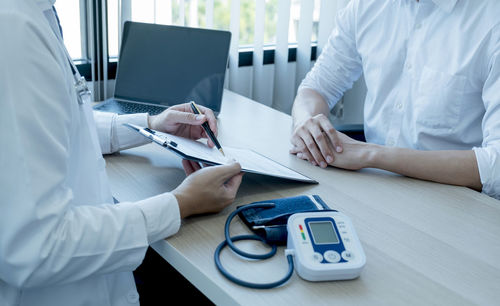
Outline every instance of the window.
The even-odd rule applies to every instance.
[[[117,57],[119,52],[119,19],[151,23],[179,25],[195,27],[204,27],[225,30],[230,28],[231,0],[130,0],[126,1],[108,0],[108,45],[110,57]],[[256,5],[256,0],[240,0],[239,46],[246,49],[251,48],[254,42],[254,29]],[[264,46],[273,46],[276,41],[276,31],[278,0],[265,0]],[[292,45],[297,43],[297,35],[300,16],[300,0],[291,0],[291,6],[289,32],[289,41]],[[314,0],[313,29],[311,40],[313,42],[317,41],[319,13],[319,0]],[[119,16],[124,13],[130,16]]]
[[[64,41],[70,55],[73,59],[77,60],[86,59],[86,52],[82,47],[85,45],[83,40],[82,29],[86,29],[82,25],[82,21],[80,7],[80,0],[65,0],[63,1],[57,1],[55,4],[63,31]]]

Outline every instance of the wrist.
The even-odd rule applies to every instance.
[[[177,201],[179,209],[180,216],[181,220],[193,214],[190,203],[189,198],[185,196],[182,192],[180,192],[177,190],[173,190],[172,193],[175,197]]]
[[[367,143],[367,147],[365,159],[365,167],[370,168],[379,168],[380,166],[380,160],[383,158],[385,147],[380,145],[375,144]]]
[[[153,116],[152,116],[148,114],[147,119],[148,128],[152,129],[152,122]]]

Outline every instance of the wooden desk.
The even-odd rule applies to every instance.
[[[178,234],[153,245],[154,249],[217,305],[302,305],[315,303],[327,305],[457,305],[470,304],[491,305],[500,303],[500,201],[469,189],[416,180],[373,169],[352,172],[333,168],[321,169],[288,154],[291,123],[290,117],[226,90],[219,120],[219,139],[223,145],[248,147],[319,181],[318,185],[291,182],[246,174],[234,204],[218,214],[191,217],[185,220]],[[270,290],[254,290],[238,286],[227,280],[216,269],[213,259],[214,250],[224,238],[223,227],[227,216],[236,206],[256,201],[303,194],[318,194],[332,207],[345,213],[352,219],[367,256],[367,264],[357,280],[314,283],[302,280],[295,274],[286,285]],[[179,158],[157,145],[151,144],[106,157],[108,172],[114,194],[120,201],[134,201],[174,189],[185,177]],[[234,255],[227,248],[222,254],[223,263],[229,271],[249,281],[266,282],[279,279],[286,273],[287,266],[282,247],[275,258],[262,262],[248,262]],[[236,217],[232,225],[231,235],[248,233],[249,229]],[[243,242],[239,246],[249,251],[256,252],[266,250],[255,242]]]

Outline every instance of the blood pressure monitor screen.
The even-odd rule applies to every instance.
[[[323,221],[319,222],[311,222],[308,224],[314,240],[315,244],[335,244],[339,243],[339,240],[333,225],[331,221]]]

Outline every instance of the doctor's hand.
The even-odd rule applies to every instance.
[[[341,153],[343,150],[342,143],[339,137],[339,133],[333,126],[328,118],[322,114],[318,114],[294,125],[294,129],[291,140],[292,146],[293,146],[289,153],[295,154],[300,158],[307,160],[316,166],[326,168],[328,164],[332,164],[334,161],[336,153]]]
[[[211,130],[217,135],[217,122],[213,111],[203,106],[199,105],[198,106],[202,114],[194,114],[192,111],[189,103],[185,103],[170,107],[161,113],[154,116],[149,116],[148,120],[149,128],[163,132],[179,136],[196,140],[202,138],[208,138],[208,143],[209,147],[213,147],[214,145],[204,130],[201,125],[205,122],[208,122]]]
[[[239,163],[234,163],[226,165],[215,166],[211,166],[203,168],[195,167],[193,162],[183,160],[183,165],[188,176],[176,189],[172,191],[178,202],[181,218],[184,218],[192,215],[218,212],[233,202],[239,187],[241,183],[243,174]]]

